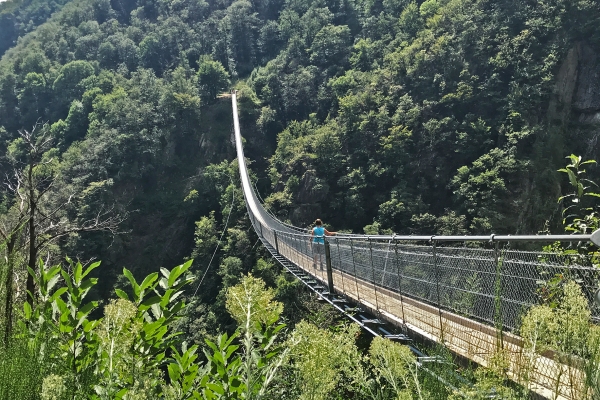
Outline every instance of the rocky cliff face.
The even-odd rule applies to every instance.
[[[549,115],[551,119],[565,122],[571,117],[575,115],[580,122],[600,123],[600,58],[598,52],[584,43],[578,43],[570,50],[559,71],[555,88],[555,98],[550,102]]]
[[[600,112],[600,58],[597,52],[590,47],[584,44],[579,44],[577,52],[579,57],[579,61],[577,79],[577,86],[574,98],[573,105],[574,111],[578,112],[585,118],[591,117],[599,122]]]
[[[550,128],[558,126],[566,135],[565,146],[570,148],[563,150],[574,152],[586,158],[600,159],[600,150],[596,144],[600,136],[600,49],[596,49],[585,43],[579,42],[571,48],[558,73],[555,88],[555,95],[549,104],[548,117]]]

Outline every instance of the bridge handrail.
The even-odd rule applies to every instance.
[[[579,234],[567,235],[492,235],[487,236],[479,235],[468,236],[432,235],[368,235],[360,234],[338,233],[334,237],[384,241],[404,241],[427,242],[435,241],[440,242],[535,242],[585,242],[590,241],[592,235]],[[310,234],[296,233],[269,228],[274,232],[297,236],[311,236]],[[297,231],[302,229],[296,227]],[[333,236],[328,236],[325,238],[330,238]]]

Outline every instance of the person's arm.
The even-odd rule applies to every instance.
[[[337,232],[330,232],[325,229],[324,228],[325,235],[329,236],[333,236],[337,234]]]
[[[309,240],[309,242],[311,242],[313,238],[314,234],[314,229],[311,229],[311,234]]]

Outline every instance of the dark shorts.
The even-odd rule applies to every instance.
[[[314,243],[313,241],[312,245],[312,249],[314,254],[324,254],[324,244],[322,243]]]

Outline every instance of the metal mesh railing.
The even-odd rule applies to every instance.
[[[518,329],[521,317],[531,306],[538,304],[548,296],[551,282],[576,281],[589,301],[593,318],[600,322],[600,308],[593,300],[600,281],[600,267],[581,265],[582,259],[581,255],[574,255],[492,248],[456,247],[440,246],[434,242],[430,245],[419,245],[396,241],[346,237],[328,237],[332,270],[346,280],[345,285],[356,284],[356,280],[373,285],[375,291],[380,288],[424,302],[428,304],[497,327],[499,323],[504,330],[513,331]],[[286,249],[284,255],[293,262],[319,274],[321,261],[325,265],[325,255],[317,256],[317,269],[312,266],[314,259],[310,235],[279,231],[262,226],[263,238],[274,247],[277,239],[277,247]]]

